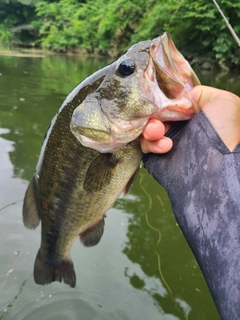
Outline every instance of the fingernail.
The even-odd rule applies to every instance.
[[[160,150],[164,150],[166,148],[168,141],[168,140],[163,137],[163,138],[158,141],[157,145]]]
[[[152,130],[154,130],[155,124],[153,123],[148,123],[144,131],[144,134],[149,135],[150,134],[151,136]]]

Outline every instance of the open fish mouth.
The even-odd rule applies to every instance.
[[[189,92],[195,85],[199,84],[199,80],[190,65],[180,52],[178,51],[171,38],[169,33],[165,33],[160,37],[153,39],[151,45],[150,54],[153,60],[155,69],[156,69],[157,79],[159,87],[165,94],[169,99],[174,99],[178,98],[182,91],[185,89]]]
[[[189,91],[195,86],[201,83],[198,78],[187,61],[177,49],[172,40],[169,33],[165,33],[161,36],[152,40],[150,50],[150,57],[148,66],[146,72],[145,78],[149,79],[142,85],[147,85],[146,92],[151,91],[151,97],[156,107],[156,116],[163,121],[169,121],[188,120],[200,109],[196,102],[189,96]]]

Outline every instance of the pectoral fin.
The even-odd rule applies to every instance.
[[[95,192],[101,190],[102,188],[107,186],[110,182],[114,174],[116,167],[119,162],[119,161],[114,155],[109,153],[104,153],[106,154],[100,154],[92,163],[89,167],[87,171],[84,183],[84,190],[88,192]]]
[[[102,236],[104,231],[104,218],[92,226],[82,233],[80,235],[80,240],[83,244],[84,246],[89,247],[97,245],[101,239]]]
[[[123,191],[124,192],[124,196],[126,196],[129,192],[132,186],[136,179],[140,169],[140,168],[139,166],[128,182],[125,187]]]
[[[23,206],[23,222],[25,226],[29,229],[35,229],[39,225],[40,219],[40,215],[38,211],[36,199],[37,186],[36,184],[35,175],[29,185],[25,194]]]

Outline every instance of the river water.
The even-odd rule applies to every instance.
[[[79,57],[54,56],[38,57],[24,57],[0,56],[0,243],[0,319],[10,320],[52,320],[75,319],[118,320],[137,319],[143,320],[208,319],[214,320],[219,318],[213,302],[200,270],[172,214],[171,207],[165,192],[143,168],[127,198],[120,197],[107,215],[104,235],[98,246],[91,248],[84,248],[77,239],[73,246],[71,253],[77,276],[77,287],[73,289],[62,283],[56,283],[46,286],[35,285],[32,274],[35,257],[40,244],[40,228],[33,231],[27,230],[22,223],[21,211],[24,194],[35,168],[44,134],[52,118],[69,92],[82,80],[96,70],[106,65],[106,61],[91,59],[83,60]],[[198,71],[202,83],[228,89],[240,95],[240,79],[238,75],[209,71]]]

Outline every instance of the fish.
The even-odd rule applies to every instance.
[[[72,287],[76,287],[76,275],[70,253],[73,242],[79,237],[81,242],[84,246],[89,247],[97,245],[103,236],[106,213],[112,206],[121,193],[127,195],[136,178],[140,167],[142,156],[140,145],[140,136],[145,125],[150,117],[155,116],[164,121],[178,121],[190,119],[197,111],[197,107],[188,92],[200,82],[189,64],[177,49],[168,33],[151,40],[142,41],[130,47],[126,53],[113,63],[97,71],[77,85],[67,97],[51,122],[45,136],[34,175],[26,191],[22,210],[23,222],[26,228],[35,230],[41,222],[41,244],[35,260],[33,276],[36,283],[42,285],[50,284],[55,281],[63,282]]]

